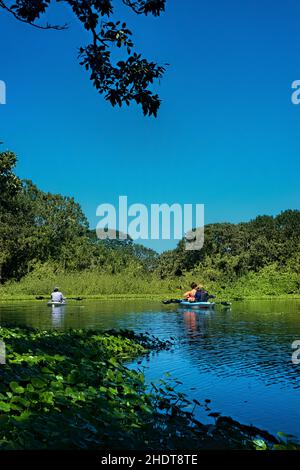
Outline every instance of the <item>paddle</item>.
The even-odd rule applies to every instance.
[[[161,301],[165,304],[180,303],[181,303],[182,299],[170,299],[168,300],[163,300]]]
[[[80,297],[72,298],[68,297],[68,298],[65,299],[68,300],[73,300],[80,301],[84,299]],[[36,296],[36,300],[48,300],[48,298],[46,298],[43,296]]]

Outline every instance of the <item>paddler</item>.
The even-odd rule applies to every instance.
[[[58,287],[56,287],[53,290],[52,294],[51,292],[51,301],[57,303],[62,303],[66,300],[65,299],[63,295],[60,291]]]
[[[192,302],[196,301],[195,300],[195,296],[197,291],[196,292],[197,284],[194,282],[192,282],[191,285],[191,290],[186,292],[184,295],[184,297],[187,301]]]

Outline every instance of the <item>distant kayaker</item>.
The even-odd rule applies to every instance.
[[[195,300],[195,296],[197,291],[196,292],[197,284],[194,282],[192,282],[191,285],[191,290],[186,292],[184,295],[184,297],[187,301],[192,302],[196,301]]]
[[[56,287],[53,290],[52,294],[51,292],[51,301],[53,302],[62,303],[66,300],[65,299],[62,293],[60,292],[58,287]]]

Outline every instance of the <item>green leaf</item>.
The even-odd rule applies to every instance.
[[[0,401],[0,410],[5,412],[9,412],[10,410],[10,406],[9,404],[2,401]]]
[[[41,389],[45,387],[46,387],[46,383],[42,380],[38,378],[33,378],[32,377],[31,382],[35,389],[36,388]]]
[[[14,382],[10,382],[10,388],[14,393],[19,394],[23,394],[24,392],[24,388],[17,383],[18,382],[12,381]]]

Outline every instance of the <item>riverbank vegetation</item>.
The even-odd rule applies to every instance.
[[[103,298],[137,297],[151,298],[180,297],[192,280],[200,282],[221,299],[267,298],[271,297],[300,296],[300,210],[287,210],[276,216],[259,216],[250,222],[236,224],[224,223],[210,224],[205,227],[205,240],[203,249],[199,251],[186,251],[184,241],[180,241],[176,249],[159,254],[129,240],[98,240],[95,231],[90,229],[86,217],[73,198],[42,192],[31,181],[22,181],[13,173],[17,157],[11,152],[1,152],[0,160],[0,299],[27,298],[48,294],[56,283],[67,296],[79,296]]]
[[[187,273],[178,278],[160,279],[154,274],[142,273],[139,277],[134,273],[123,272],[114,275],[95,270],[87,270],[80,272],[65,272],[61,270],[57,270],[51,265],[45,264],[37,267],[29,274],[19,281],[8,282],[0,287],[0,300],[32,300],[40,296],[48,297],[54,285],[58,284],[68,299],[79,295],[87,299],[149,299],[158,300],[171,297],[180,298],[184,289],[195,279],[202,283],[221,300],[265,299],[274,298],[300,298],[299,287],[299,275],[288,267],[280,270],[276,264],[269,265],[257,272],[251,272],[231,282],[225,280],[222,284],[205,276],[205,272],[198,269]]]
[[[209,413],[208,399],[203,403],[189,403],[184,395],[176,390],[176,380],[172,383],[162,380],[158,386],[146,387],[143,372],[127,369],[126,362],[138,356],[172,347],[171,343],[126,331],[115,332],[72,330],[66,332],[52,331],[39,331],[27,328],[1,327],[0,338],[6,345],[6,365],[0,365],[0,450],[23,449],[143,449],[166,450],[195,449],[258,449],[297,448],[296,444],[282,440],[256,428],[242,425],[228,418],[211,413],[213,424],[203,425],[194,417],[195,406],[201,406]]]

